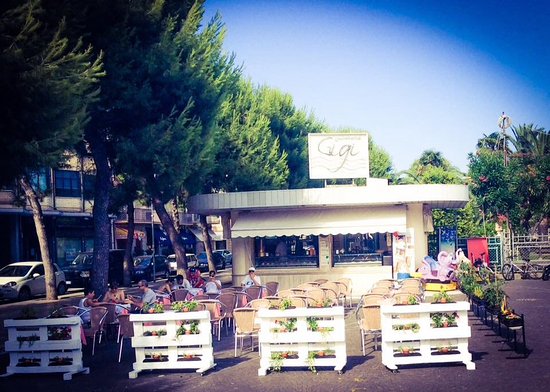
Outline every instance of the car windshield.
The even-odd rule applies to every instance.
[[[151,258],[138,258],[140,259],[135,259],[134,264],[134,266],[138,266],[145,267],[149,266],[151,263]]]
[[[84,254],[80,254],[69,264],[74,266],[79,265],[92,265],[92,258],[90,255]]]
[[[6,266],[0,270],[0,276],[3,277],[22,277],[26,275],[32,267],[30,266],[17,266],[10,265]]]

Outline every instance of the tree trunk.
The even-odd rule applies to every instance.
[[[46,296],[46,300],[54,300],[58,299],[55,275],[55,271],[49,250],[47,236],[44,222],[42,209],[36,193],[25,175],[18,180],[32,209],[33,215],[33,219],[40,248],[41,257],[44,267],[45,274]]]
[[[207,219],[206,215],[200,215],[200,225],[204,241],[203,242],[205,247],[205,251],[207,256],[209,271],[216,271],[216,268],[212,254],[212,249],[210,236],[208,228]]]
[[[102,139],[100,135],[92,131],[88,138],[91,148],[96,168],[96,172],[93,213],[94,225],[94,246],[92,276],[91,286],[98,296],[106,292],[107,288],[109,267],[110,229],[110,223],[108,213],[108,209],[110,200],[111,178],[111,171],[108,156],[106,143]]]
[[[175,228],[174,224],[161,199],[155,196],[153,199],[153,207],[161,222],[163,229],[166,231],[175,251],[177,266],[177,273],[185,276],[188,267],[187,260],[185,256],[185,248],[180,236]]]
[[[135,228],[134,209],[133,201],[127,203],[127,214],[128,218],[127,223],[127,239],[124,258],[123,269],[123,285],[127,287],[131,286],[131,278],[133,270],[133,261],[132,257],[133,253],[134,238]]]

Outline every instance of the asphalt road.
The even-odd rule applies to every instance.
[[[497,333],[470,312],[469,323],[472,328],[469,348],[476,366],[476,370],[467,370],[463,364],[421,365],[402,367],[396,374],[389,371],[381,364],[381,351],[375,351],[373,346],[368,347],[366,356],[361,355],[360,338],[354,315],[350,312],[346,324],[348,362],[343,374],[337,374],[334,370],[321,368],[316,375],[303,368],[271,373],[264,377],[258,377],[259,359],[257,351],[245,353],[237,358],[233,357],[233,336],[222,334],[221,342],[214,341],[215,361],[218,366],[202,376],[192,371],[153,371],[140,373],[137,379],[127,378],[135,357],[127,341],[121,363],[117,363],[118,347],[115,342],[102,343],[96,350],[96,355],[92,357],[89,346],[84,349],[84,365],[90,367],[90,374],[75,375],[71,381],[63,381],[61,374],[35,375],[14,375],[0,379],[0,391],[32,390],[53,391],[168,391],[265,391],[482,391],[547,391],[550,380],[550,315],[548,301],[550,297],[550,282],[522,280],[508,282],[506,290],[510,297],[510,304],[517,312],[525,314],[526,324],[526,343],[531,352],[526,356],[515,352]],[[0,366],[0,373],[5,371],[7,360],[5,355]],[[0,315],[4,318],[4,305],[0,305]],[[34,307],[49,305],[41,304]]]

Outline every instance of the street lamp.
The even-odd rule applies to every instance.
[[[506,134],[505,130],[511,126],[512,122],[511,118],[508,116],[503,112],[502,113],[498,120],[498,124],[499,128],[501,128],[503,136],[503,142],[504,162],[504,166],[507,166],[507,157]]]

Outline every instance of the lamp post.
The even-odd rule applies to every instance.
[[[156,277],[155,248],[154,227],[154,210],[153,203],[151,200],[151,247],[152,253],[151,258],[153,273],[152,279],[154,283],[155,279],[156,281]]]
[[[503,142],[504,162],[504,166],[507,166],[508,161],[507,158],[507,149],[506,136],[506,132],[505,130],[511,126],[512,122],[511,118],[508,116],[503,112],[502,113],[498,120],[498,125],[501,130],[502,130],[503,138]]]

